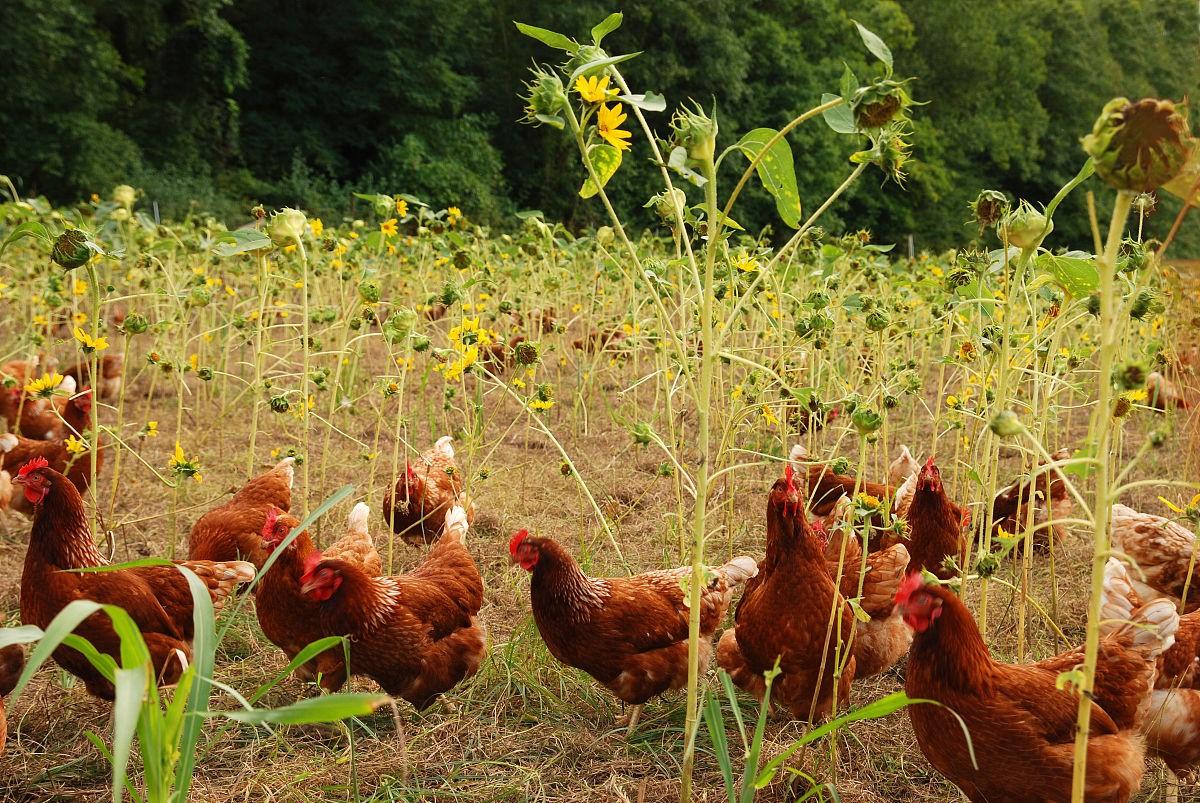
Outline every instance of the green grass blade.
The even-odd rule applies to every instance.
[[[14,705],[33,675],[63,641],[82,621],[102,608],[100,604],[86,600],[77,600],[68,604],[50,623],[27,660],[26,666],[8,699],[8,706]],[[25,628],[12,628],[5,631],[18,630],[23,639],[31,632]],[[26,643],[14,641],[10,643]]]
[[[704,719],[712,741],[715,755],[722,774],[729,803],[736,803],[736,788],[734,782],[734,776],[728,742],[725,731],[725,723],[721,708],[719,697],[708,690],[705,695],[705,702],[703,710]]]
[[[215,631],[215,615],[210,595],[206,586],[194,573],[181,565],[180,570],[187,579],[193,602],[193,622],[194,630],[192,666],[188,669],[194,673],[187,689],[187,711],[206,711],[211,691],[211,681],[215,660],[215,653],[218,642]],[[200,717],[184,717],[178,745],[178,763],[175,769],[175,795],[178,800],[187,800],[196,760],[196,748],[202,724]]]
[[[352,717],[369,715],[381,706],[390,703],[391,697],[383,694],[340,693],[305,699],[279,709],[257,709],[250,711],[235,711],[207,712],[207,716],[220,716],[246,724],[261,725],[271,724],[290,725],[316,724],[336,722]]]
[[[291,660],[287,666],[270,681],[259,686],[249,698],[249,702],[253,704],[303,664],[330,648],[340,645],[345,639],[340,636],[330,636],[315,641],[305,647]]]
[[[763,767],[754,784],[755,788],[760,789],[767,785],[781,766],[800,748],[853,722],[882,718],[891,714],[914,702],[904,692],[897,692],[859,708],[809,731],[800,739]]]
[[[723,670],[718,670],[718,676],[728,700],[741,736],[743,751],[747,752],[749,748],[745,726],[744,719],[737,700],[736,691],[731,678],[728,673]]]
[[[143,701],[150,678],[147,663],[133,667],[117,669],[114,680],[115,696],[113,707],[113,745],[111,758],[112,774],[111,790],[114,803],[120,803],[126,782],[128,765],[133,739],[141,717]],[[149,746],[143,744],[143,751]]]

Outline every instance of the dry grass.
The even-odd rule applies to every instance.
[[[664,801],[676,799],[684,711],[680,693],[648,705],[639,733],[630,741],[612,725],[620,705],[579,672],[551,660],[530,618],[527,577],[507,565],[506,537],[518,526],[560,538],[594,574],[622,571],[574,480],[561,474],[559,456],[539,435],[508,426],[521,413],[497,392],[489,397],[485,447],[459,440],[460,461],[471,478],[486,467],[491,475],[472,487],[480,513],[471,545],[488,587],[483,616],[490,633],[491,655],[478,675],[422,715],[401,706],[402,735],[388,712],[342,726],[264,729],[209,726],[198,766],[194,799],[217,801],[353,800],[355,787],[363,800]],[[641,569],[679,564],[678,538],[670,526],[674,503],[671,480],[655,475],[660,457],[634,444],[608,412],[635,375],[629,365],[604,368],[587,403],[588,432],[582,432],[582,407],[572,409],[567,390],[578,378],[572,366],[553,365],[563,401],[549,418],[611,522],[629,565]],[[0,778],[0,798],[7,800],[99,800],[107,798],[108,767],[83,736],[85,730],[108,733],[108,705],[90,698],[54,667],[44,669],[10,715],[10,742]],[[843,802],[959,800],[958,792],[932,771],[917,747],[906,717],[902,712],[882,721],[858,725],[838,736],[836,784]],[[180,544],[196,515],[243,478],[246,415],[220,416],[216,405],[197,398],[185,425],[205,467],[205,483],[187,489],[179,522]],[[120,493],[113,526],[118,560],[167,552],[170,495],[145,473],[130,469]],[[265,640],[247,604],[217,655],[218,679],[246,693],[284,667],[284,655]],[[717,539],[752,554],[762,555],[764,492],[775,472],[761,467],[739,474],[721,502],[722,520],[734,525]],[[326,520],[326,533],[336,532],[353,502],[364,498],[373,506],[373,533],[386,540],[379,510],[384,471],[368,489],[357,445],[337,437],[330,453],[325,488],[313,488],[311,503],[344,482],[360,482],[359,492]],[[1082,637],[1090,546],[1085,533],[1074,532],[1058,557],[1059,623],[1073,641]],[[28,524],[7,513],[0,520],[0,602],[13,620]],[[1137,477],[1197,477],[1197,455],[1182,432],[1140,466]],[[994,588],[988,637],[997,656],[1010,657],[1014,652],[1016,609],[1012,595]],[[174,397],[146,399],[144,376],[132,385],[127,420],[173,419]],[[427,415],[440,391],[410,395],[414,446],[423,447],[443,426]],[[699,801],[725,799],[703,728],[697,785]],[[902,688],[903,667],[855,685],[852,703],[860,704]],[[259,442],[263,453],[297,435],[291,416],[267,417]],[[774,722],[768,727],[769,751],[781,751],[801,730],[796,724]],[[1061,650],[1048,627],[1036,620],[1030,630],[1034,656]],[[833,778],[827,745],[808,752],[804,768],[819,778]],[[165,466],[172,446],[167,435],[143,444],[143,456],[153,465]],[[278,706],[310,692],[290,679],[271,692],[263,703]],[[347,434],[370,443],[376,417],[350,416]],[[1141,801],[1161,799],[1161,769],[1156,765],[1148,773]],[[919,423],[915,430],[893,431],[892,442],[929,443],[929,434]],[[1124,447],[1130,454],[1152,421],[1138,413]],[[1036,567],[1036,598],[1048,601],[1048,568],[1042,560]],[[422,554],[397,541],[398,570],[415,564]],[[1157,511],[1153,490],[1142,490],[1129,503]],[[786,789],[777,782],[760,799],[786,800]],[[947,473],[959,493],[966,483],[960,466]],[[1052,446],[1069,444],[1078,433],[1059,432]],[[728,547],[714,541],[710,557],[716,561]],[[111,468],[103,474],[102,498],[107,500]],[[834,433],[825,432],[817,443],[832,444]],[[233,705],[218,692],[214,706]],[[313,482],[320,476],[319,458],[312,465]],[[373,686],[356,678],[359,690]]]

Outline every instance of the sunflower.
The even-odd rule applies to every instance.
[[[630,144],[628,140],[632,137],[631,133],[620,128],[627,118],[621,103],[617,103],[610,107],[606,104],[601,104],[597,113],[597,125],[600,136],[611,145],[621,151],[629,150]]]
[[[575,89],[584,101],[590,103],[601,103],[618,94],[617,88],[608,88],[609,76],[604,76],[587,78],[581,76],[576,80]]]
[[[387,237],[395,236],[397,233],[397,220],[394,218],[390,218],[380,224],[380,231]]]
[[[93,338],[77,326],[74,330],[74,337],[81,345],[82,350],[86,353],[100,352],[108,349],[108,343],[104,337]]]

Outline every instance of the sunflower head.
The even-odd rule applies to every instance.
[[[1147,193],[1172,180],[1181,172],[1193,146],[1185,109],[1177,108],[1172,101],[1153,98],[1132,101],[1122,97],[1113,99],[1104,107],[1091,132],[1082,141],[1083,148],[1094,161],[1096,172],[1115,189]]]

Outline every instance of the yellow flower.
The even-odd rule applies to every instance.
[[[395,201],[396,214],[400,217],[405,217],[408,213],[408,205],[406,200],[398,198]]]
[[[309,221],[309,226],[314,238],[319,238],[322,236],[324,229],[323,221],[317,217]]]
[[[73,321],[76,326],[81,326],[88,321],[88,315],[83,312],[76,312],[73,316]]]
[[[75,279],[73,283],[73,294],[77,296],[83,295],[87,292],[88,288],[87,282],[81,279]]]
[[[350,239],[354,240],[359,238],[359,234],[355,231],[351,231],[348,235]]]
[[[767,425],[773,427],[778,426],[780,422],[771,409],[766,403],[761,406],[761,414],[764,421]]]
[[[529,409],[536,411],[546,411],[552,408],[555,403],[552,399],[547,400],[539,399],[535,399],[529,402]]]
[[[732,260],[733,265],[740,271],[749,273],[758,271],[759,267],[757,260],[753,257],[745,254],[740,254]]]
[[[1128,399],[1133,402],[1144,402],[1148,397],[1148,391],[1144,388],[1139,388],[1122,394]]]
[[[396,246],[389,244],[387,246],[387,252],[389,256],[394,256],[396,253]]]
[[[37,326],[46,326],[50,323],[47,318],[44,314],[35,314],[32,319],[32,323]]]
[[[855,501],[860,507],[871,508],[878,508],[881,506],[881,502],[878,497],[865,493],[860,493],[855,496]]]
[[[738,400],[743,394],[743,385],[739,384],[735,385],[730,394],[731,400]]]
[[[201,468],[198,461],[198,458],[194,457],[190,460],[186,458],[181,445],[177,440],[175,447],[174,453],[169,463],[170,468],[178,475],[182,478],[191,478],[198,483],[203,481],[200,472]]]
[[[70,435],[65,439],[64,444],[65,447],[70,454],[81,454],[87,450],[87,446],[86,442],[78,438],[74,435]]]
[[[575,89],[584,101],[590,103],[601,103],[618,94],[617,88],[608,88],[609,76],[590,77],[592,78],[579,77],[575,84]]]
[[[380,224],[380,231],[387,237],[395,236],[397,233],[397,220],[394,218],[390,218]]]
[[[514,377],[511,381],[512,386],[519,390],[526,388],[526,384],[523,380],[518,377]]]
[[[74,337],[81,345],[82,350],[86,353],[100,352],[108,349],[108,344],[105,337],[93,338],[77,326],[74,330]]]
[[[194,353],[189,356],[188,361],[190,367],[192,371],[198,370],[199,362],[199,357],[198,353]]]
[[[627,140],[632,136],[630,132],[620,129],[620,125],[627,119],[627,115],[623,112],[621,103],[616,103],[611,108],[605,104],[601,104],[597,113],[597,123],[599,135],[611,145],[621,151],[629,150],[630,144]]]
[[[951,409],[959,409],[961,406],[961,402],[957,396],[953,395],[948,395],[945,400],[946,406]]]
[[[64,379],[63,375],[56,373],[45,373],[40,378],[29,381],[24,387],[25,392],[32,396],[43,398],[48,398],[54,395],[59,388]]]
[[[146,437],[158,437],[158,422],[155,420],[151,420],[146,423],[142,434]]]
[[[447,221],[450,226],[454,226],[462,216],[461,210],[455,206],[450,206],[447,210]]]
[[[577,303],[572,306],[572,313],[579,313],[582,309],[582,305]]]
[[[1177,514],[1186,514],[1188,510],[1197,507],[1200,503],[1200,494],[1196,494],[1187,504],[1184,509],[1179,507],[1169,500],[1162,496],[1158,497],[1159,501],[1168,507],[1172,511]]]

